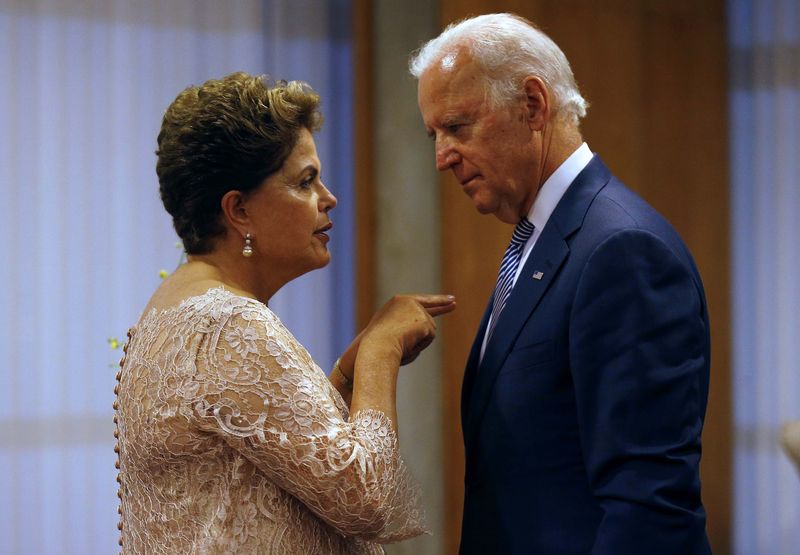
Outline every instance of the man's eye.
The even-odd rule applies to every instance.
[[[451,133],[455,133],[459,131],[463,126],[463,124],[457,123],[455,124],[450,124],[446,126],[446,129]]]

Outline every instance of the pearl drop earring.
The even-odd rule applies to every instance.
[[[245,244],[242,251],[242,255],[247,258],[252,256],[253,252],[251,241],[251,234],[246,232],[245,240]]]

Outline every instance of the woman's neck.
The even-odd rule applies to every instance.
[[[254,298],[267,305],[271,298],[285,283],[274,276],[266,275],[260,271],[260,267],[251,260],[238,255],[239,260],[235,257],[227,256],[221,251],[198,255],[189,255],[185,268],[189,276],[193,276],[197,279],[209,279],[218,281],[240,294]]]

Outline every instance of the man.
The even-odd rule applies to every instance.
[[[498,554],[689,555],[709,553],[699,481],[700,439],[707,401],[709,373],[709,326],[703,286],[690,254],[672,227],[651,207],[617,180],[582,140],[578,122],[587,109],[565,57],[555,43],[524,19],[506,13],[476,17],[450,27],[415,53],[410,70],[418,80],[418,102],[426,129],[435,142],[437,169],[452,172],[479,212],[516,226],[466,366],[462,395],[462,419],[466,456],[465,501],[460,552],[464,554]]]

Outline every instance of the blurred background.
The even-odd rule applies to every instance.
[[[457,295],[460,310],[442,321],[439,341],[402,373],[399,396],[401,442],[406,459],[422,483],[433,535],[387,548],[389,554],[454,554],[459,537],[463,468],[458,406],[463,365],[511,230],[493,219],[478,216],[449,176],[438,176],[416,106],[416,87],[406,68],[409,53],[456,18],[510,10],[533,20],[561,46],[591,107],[582,127],[588,143],[620,178],[663,212],[691,246],[705,283],[712,319],[712,389],[704,437],[703,480],[709,532],[715,554],[791,555],[800,543],[800,475],[779,447],[780,424],[800,419],[800,187],[800,4],[799,0],[420,0],[411,5],[400,0],[0,0],[0,203],[5,222],[0,243],[0,554],[107,554],[118,547],[112,408],[115,366],[122,353],[109,347],[108,337],[123,338],[159,281],[159,270],[173,270],[180,256],[170,221],[159,200],[155,169],[155,139],[164,109],[184,87],[240,70],[309,83],[321,94],[325,125],[316,138],[326,182],[339,199],[331,245],[334,263],[283,288],[270,304],[323,368],[328,368],[376,307],[396,292],[443,291]]]

